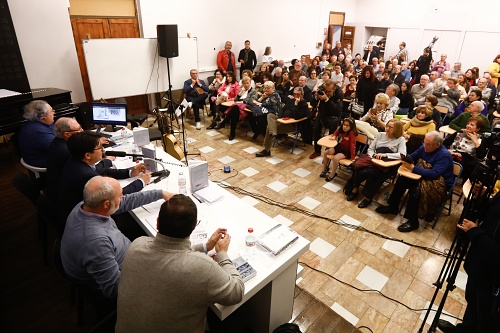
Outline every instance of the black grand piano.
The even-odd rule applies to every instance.
[[[55,112],[55,118],[64,117],[77,117],[80,115],[77,112],[79,109],[78,105],[73,105],[71,98],[71,91],[64,90],[56,88],[43,88],[39,89],[33,89],[29,92],[5,97],[0,97],[0,135],[18,132],[21,127],[26,121],[23,117],[23,107],[31,101],[34,100],[45,100],[52,106]]]

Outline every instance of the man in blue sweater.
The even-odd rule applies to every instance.
[[[403,166],[411,172],[416,174],[421,175],[422,179],[435,180],[442,176],[446,186],[439,190],[445,191],[451,187],[454,181],[453,166],[453,161],[450,152],[442,145],[443,139],[441,134],[435,130],[426,134],[423,145],[414,152],[408,156],[416,163],[421,159],[431,165],[431,168],[423,168],[403,161]],[[420,195],[418,195],[418,189],[419,181],[408,178],[400,175],[388,200],[389,206],[379,206],[376,211],[382,214],[398,214],[400,201],[407,189],[409,191],[408,195],[409,197],[404,216],[408,221],[400,225],[397,229],[401,232],[410,232],[419,228],[419,214]],[[447,193],[441,193],[441,197],[445,198]],[[443,203],[435,203],[439,205]]]

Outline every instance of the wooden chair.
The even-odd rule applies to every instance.
[[[440,124],[437,124],[437,128],[443,125],[444,124],[444,120],[447,118],[448,114],[449,111],[447,107],[436,105],[435,107],[441,114],[441,120]]]
[[[356,138],[356,157],[358,157],[364,154],[368,146],[368,137],[367,135],[359,132]],[[339,169],[349,170],[350,167],[353,162],[351,159],[341,159],[339,162]],[[333,155],[327,155],[328,160],[329,159],[333,159]]]

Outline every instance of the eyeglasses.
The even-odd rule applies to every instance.
[[[82,131],[82,129],[80,126],[78,129],[72,130],[64,131],[64,133],[74,132],[78,132]]]

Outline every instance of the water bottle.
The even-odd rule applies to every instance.
[[[254,259],[255,255],[255,248],[256,238],[253,233],[253,228],[248,228],[248,233],[245,239],[246,248],[245,253],[245,260],[249,261]]]
[[[179,172],[178,178],[179,194],[182,194],[187,195],[186,183],[186,179],[183,173],[184,172]]]
[[[127,131],[124,126],[123,128],[122,126],[121,133],[121,138],[125,140],[127,139]]]

